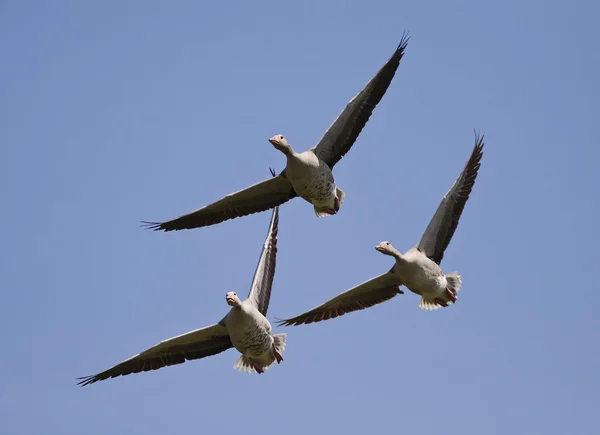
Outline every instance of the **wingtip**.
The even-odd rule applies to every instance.
[[[480,147],[478,148],[483,148],[484,144],[484,139],[485,135],[481,133],[476,129],[474,128],[473,130],[475,137],[476,146]]]
[[[275,322],[276,326],[280,326],[286,321],[283,319],[281,319],[275,316],[272,316],[273,320],[274,318],[274,324]]]
[[[484,139],[485,135],[480,133],[475,129],[473,129],[475,137],[475,144],[474,149],[472,155],[476,157],[477,163],[480,163],[481,160],[483,155],[483,149],[485,144]]]
[[[272,317],[277,320],[275,321],[276,326],[281,327],[286,327],[294,325],[296,323],[292,320],[294,319],[280,319],[274,316]]]
[[[167,231],[166,229],[162,228],[162,223],[158,222],[140,221],[141,227],[148,230],[158,231],[161,230]]]
[[[403,52],[405,50],[410,39],[411,38],[410,31],[405,30],[402,35],[399,43],[397,47],[397,51],[401,51]]]
[[[89,376],[79,377],[75,379],[79,381],[77,384],[79,386],[83,387],[89,385],[98,381],[98,380],[95,375],[91,375],[93,376]]]

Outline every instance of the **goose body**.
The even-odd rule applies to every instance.
[[[208,205],[174,219],[163,222],[143,222],[149,229],[168,231],[198,228],[216,224],[231,219],[267,210],[280,205],[296,197],[300,197],[313,205],[315,213],[318,217],[333,215],[339,211],[346,194],[337,187],[332,172],[335,165],[352,147],[391,83],[402,58],[409,39],[408,35],[404,35],[393,54],[361,91],[350,101],[315,146],[298,154],[281,134],[272,137],[269,141],[274,147],[286,155],[287,161],[285,169],[277,176],[228,195]]]
[[[298,316],[280,321],[279,324],[288,326],[313,323],[337,317],[353,311],[361,310],[389,300],[402,293],[401,286],[405,286],[412,292],[421,296],[419,307],[425,310],[436,310],[441,307],[447,307],[456,302],[462,283],[461,277],[455,272],[445,274],[440,266],[445,251],[453,236],[476,179],[483,153],[483,136],[476,135],[474,148],[463,170],[441,202],[418,244],[403,254],[386,241],[376,246],[376,250],[395,259],[394,265],[388,272],[367,281],[342,293],[326,302]]]
[[[447,285],[447,281],[445,275],[439,266],[421,253],[416,248],[412,248],[404,254],[400,260],[397,260],[393,268],[393,272],[401,283],[413,293],[433,299],[442,295]]]
[[[319,159],[314,150],[309,150],[302,153],[297,153],[293,152],[287,159],[286,172],[286,176],[295,192],[301,197],[313,205],[316,213],[318,217],[337,213],[345,196],[344,192],[339,189],[339,195],[332,171],[326,163]]]
[[[380,252],[394,257],[396,261],[389,273],[393,276],[399,286],[403,285],[415,294],[422,296],[419,307],[426,310],[435,310],[441,307],[445,307],[456,302],[461,283],[460,276],[455,273],[445,275],[440,266],[421,252],[418,247],[412,248],[403,255],[388,242],[382,242],[375,248]]]
[[[238,307],[233,307],[224,319],[224,323],[228,331],[233,346],[243,355],[255,362],[261,367],[269,367],[277,359],[273,347],[274,341],[271,324],[266,318],[250,301],[246,300]]]

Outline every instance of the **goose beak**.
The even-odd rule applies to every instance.
[[[275,138],[270,138],[269,141],[272,145],[277,145],[279,143],[277,139]]]

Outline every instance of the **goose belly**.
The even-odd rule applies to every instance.
[[[303,167],[301,171],[289,171],[288,178],[294,189],[299,196],[316,206],[325,206],[332,207],[336,196],[336,185],[330,170],[323,163],[323,166],[315,167],[310,166]]]
[[[442,293],[445,289],[447,284],[445,276],[434,271],[423,269],[414,265],[409,265],[409,266],[401,278],[402,281],[409,290],[422,296],[436,296]]]
[[[258,319],[251,319],[248,317],[240,321],[235,321],[239,319],[230,319],[234,320],[228,324],[228,328],[231,341],[234,347],[241,353],[249,357],[258,357],[269,351],[272,347],[273,341],[270,325],[266,319],[262,322]],[[247,317],[242,313],[238,313],[242,316]]]
[[[249,357],[259,357],[272,349],[273,339],[270,333],[256,325],[255,327],[247,328],[240,334],[235,334],[231,335],[231,341],[235,348],[241,353]]]

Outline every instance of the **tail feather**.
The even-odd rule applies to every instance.
[[[326,207],[322,207],[314,206],[314,211],[316,216],[319,218],[327,216],[331,216],[335,214],[332,210]]]
[[[242,354],[235,364],[234,364],[233,368],[241,372],[250,373],[255,373],[257,372],[253,364],[248,357]],[[286,333],[273,334],[274,344],[282,354],[286,346]],[[263,371],[267,370],[276,362],[276,358],[273,352],[271,351],[268,358],[266,362],[258,362]]]
[[[344,200],[346,195],[344,191],[340,188],[336,188],[336,196],[333,208],[328,207],[324,207],[314,206],[314,210],[317,217],[321,217],[335,215],[339,210]]]
[[[422,297],[419,304],[419,308],[429,311],[434,311],[442,307],[446,307],[455,303],[462,284],[461,276],[457,272],[453,272],[446,275],[447,286],[447,290],[434,299],[427,299]],[[451,292],[454,297],[447,293]]]
[[[233,368],[241,372],[250,373],[256,372],[255,368],[253,366],[250,361],[243,353],[234,365]]]
[[[460,290],[462,285],[462,281],[460,276],[457,272],[453,272],[446,275],[446,279],[448,284],[448,288],[452,291],[457,295],[459,290]]]
[[[419,303],[419,308],[425,310],[430,311],[434,311],[440,308],[442,306],[437,303],[437,302],[425,299],[426,298],[422,297]]]
[[[286,347],[286,338],[287,334],[285,333],[279,333],[273,335],[275,347],[276,346],[279,350],[282,354]]]
[[[336,188],[336,194],[339,201],[339,204],[340,208],[343,203],[346,195],[344,191],[342,189],[338,188]]]

